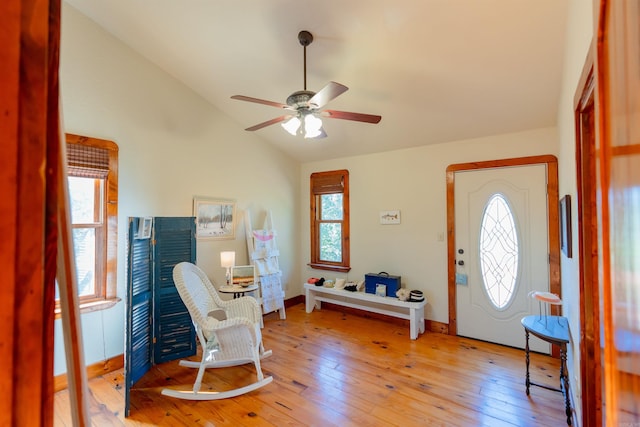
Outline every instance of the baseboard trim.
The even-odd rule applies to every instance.
[[[428,331],[436,333],[449,334],[449,327],[448,323],[439,322],[432,320],[425,319],[425,329]]]
[[[86,367],[87,378],[88,380],[122,368],[124,367],[124,355],[121,354],[100,362],[90,365]],[[54,393],[68,388],[68,383],[67,374],[65,373],[54,377]]]
[[[284,301],[285,307],[286,308],[299,304],[303,304],[305,303],[305,299],[304,295],[300,295],[287,299]]]

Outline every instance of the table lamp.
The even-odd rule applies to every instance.
[[[226,276],[227,286],[230,285],[231,275],[231,269],[235,264],[235,251],[224,251],[220,253],[221,267],[226,268]]]

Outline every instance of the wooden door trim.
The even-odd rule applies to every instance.
[[[58,191],[56,178],[60,141],[58,82],[61,0],[5,0],[0,18],[0,61],[3,65],[0,75],[1,100],[0,133],[3,143],[3,154],[0,158],[0,186],[4,200],[0,208],[3,234],[0,265],[5,276],[0,293],[0,329],[3,339],[0,355],[5,373],[0,380],[3,397],[0,403],[0,425],[28,425],[53,426],[53,353],[54,321],[53,308],[55,288],[58,227]]]
[[[546,165],[547,181],[547,195],[549,222],[549,271],[550,291],[561,296],[560,283],[560,250],[558,220],[558,177],[557,158],[552,155],[534,156],[486,161],[455,164],[448,166],[446,170],[447,225],[448,293],[449,335],[457,335],[456,285],[455,280],[455,208],[454,204],[455,176],[456,172],[506,167],[542,164]],[[552,314],[558,314],[557,306],[552,306]]]
[[[580,361],[582,418],[584,427],[598,427],[602,425],[602,368],[600,334],[600,311],[599,307],[600,293],[598,281],[598,256],[597,227],[596,175],[595,170],[596,153],[595,140],[595,82],[593,52],[593,42],[587,56],[574,98],[577,197],[578,263],[580,302]],[[585,118],[591,121],[585,125]]]

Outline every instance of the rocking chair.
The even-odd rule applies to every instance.
[[[247,296],[227,301],[222,300],[206,275],[200,268],[191,263],[181,262],[174,267],[173,278],[180,296],[189,312],[202,348],[202,358],[200,362],[195,361],[181,360],[180,366],[198,368],[198,373],[192,391],[185,390],[163,389],[161,394],[173,397],[192,400],[214,400],[235,397],[257,389],[271,382],[273,377],[265,377],[261,369],[260,360],[271,355],[271,351],[265,351],[263,346],[260,326],[262,317],[259,304],[253,297]],[[230,390],[217,392],[204,392],[200,390],[205,369],[242,365],[248,363],[254,363],[258,380],[250,385]]]

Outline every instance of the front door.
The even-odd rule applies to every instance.
[[[544,313],[547,307],[541,306],[527,295],[532,291],[549,291],[549,257],[546,170],[545,164],[528,165],[455,172],[456,295],[457,329],[459,335],[520,348],[524,348],[524,330],[519,321],[526,315]],[[530,344],[533,351],[549,353],[550,345],[540,340],[532,339]]]

